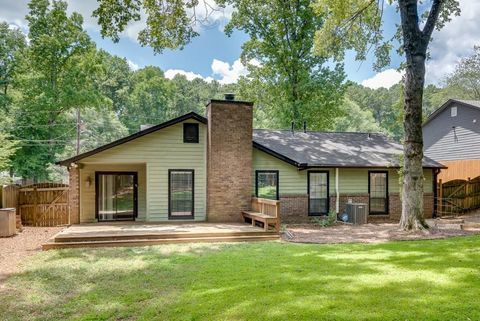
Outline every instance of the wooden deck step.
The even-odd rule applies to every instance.
[[[42,250],[69,248],[100,247],[115,247],[138,246],[146,246],[162,244],[166,244],[198,242],[200,243],[205,242],[231,242],[254,241],[260,241],[279,240],[279,234],[275,233],[271,233],[264,235],[251,235],[251,233],[247,236],[211,236],[179,238],[168,238],[146,239],[109,240],[84,241],[70,242],[58,242],[55,240],[50,240],[49,242],[42,244]]]
[[[257,231],[241,232],[234,232],[230,231],[222,233],[221,232],[205,233],[129,233],[115,233],[100,235],[97,233],[92,233],[90,236],[87,232],[81,235],[72,235],[70,234],[64,235],[60,233],[54,237],[54,241],[59,243],[76,242],[106,241],[140,240],[147,240],[152,239],[156,240],[161,239],[196,239],[218,237],[249,237],[278,235],[274,232]]]

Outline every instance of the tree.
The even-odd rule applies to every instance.
[[[235,10],[230,21],[225,28],[227,34],[231,34],[235,28],[249,34],[250,39],[243,44],[241,57],[244,64],[249,64],[250,71],[249,78],[255,78],[266,84],[267,95],[262,102],[277,121],[277,126],[288,127],[292,121],[300,127],[304,120],[308,120],[310,128],[322,129],[327,128],[331,125],[333,119],[340,114],[338,107],[341,102],[346,86],[344,82],[345,78],[342,65],[337,65],[332,69],[326,66],[327,58],[314,55],[313,50],[314,33],[323,25],[323,18],[314,14],[311,0],[296,0],[292,1],[276,0],[265,1],[245,0],[227,0],[221,5],[228,4],[234,6]]]
[[[480,46],[475,46],[473,55],[462,59],[456,66],[454,71],[447,77],[446,86],[450,91],[455,91],[457,96],[454,98],[459,98],[476,100],[480,100]]]
[[[403,86],[398,84],[388,89],[384,88],[372,89],[356,84],[351,84],[348,89],[346,94],[346,98],[356,103],[363,111],[370,111],[373,115],[375,122],[379,124],[383,131],[399,142],[403,136],[402,119],[403,115],[400,101],[402,96]]]
[[[151,46],[156,53],[161,53],[165,48],[172,49],[182,48],[194,38],[199,35],[196,30],[199,24],[209,24],[212,13],[223,9],[214,5],[214,2],[207,0],[187,0],[183,1],[173,0],[152,1],[150,0],[130,0],[126,1],[110,0],[98,0],[99,4],[98,8],[93,12],[93,16],[98,18],[98,23],[101,27],[101,32],[102,36],[112,38],[115,42],[119,41],[120,35],[125,29],[130,22],[139,21],[142,17],[143,12],[146,16],[146,27],[139,32],[138,39],[140,44]]]
[[[347,98],[342,105],[342,109],[345,115],[336,119],[335,118],[334,129],[335,131],[354,132],[383,132],[382,127],[374,120],[373,114],[371,110],[365,110],[361,108],[358,104]]]
[[[9,135],[4,133],[0,133],[0,171],[4,171],[9,169],[11,164],[11,159],[15,152],[18,147],[16,141],[12,140],[10,136]]]
[[[421,229],[427,227],[423,214],[423,174],[422,101],[425,76],[425,63],[428,48],[434,28],[439,29],[450,20],[450,16],[454,14],[459,15],[460,11],[457,0],[431,0],[429,5],[423,3],[420,9],[425,11],[419,13],[419,4],[417,0],[398,0],[397,6],[401,21],[397,35],[397,39],[401,41],[401,53],[405,54],[404,109],[404,157],[402,195],[402,214],[399,226],[404,229]],[[392,41],[384,41],[381,28],[384,5],[383,1],[370,0],[317,0],[315,7],[317,13],[326,18],[325,23],[316,36],[316,49],[318,54],[322,56],[333,53],[341,59],[346,49],[354,49],[357,54],[357,59],[364,60],[371,47],[375,46],[375,53],[377,57],[376,68],[381,68],[389,63],[389,53],[392,47]]]
[[[165,121],[169,119],[169,113],[168,109],[169,103],[169,99],[172,95],[172,86],[164,76],[163,71],[157,67],[149,66],[134,72],[131,78],[131,86],[128,93],[128,99],[125,108],[120,115],[121,122],[128,128],[131,133],[138,131],[141,125],[152,124],[157,124]]]
[[[103,50],[99,50],[97,53],[98,59],[103,72],[98,74],[98,76],[95,80],[98,90],[106,97],[110,100],[113,111],[119,114],[123,113],[126,107],[128,94],[131,84],[131,78],[133,73],[126,59],[111,54]]]
[[[68,121],[67,113],[71,110],[99,104],[102,97],[95,87],[94,76],[99,71],[96,50],[82,27],[83,18],[77,12],[67,16],[67,4],[63,1],[33,0],[29,3],[30,11],[26,18],[29,25],[29,44],[22,52],[16,74],[16,85],[21,94],[18,104],[13,112],[14,125],[11,135],[21,144],[13,159],[13,165],[16,173],[25,178],[48,179],[48,165],[55,161],[55,155],[61,153],[67,143],[75,134],[75,124]]]
[[[209,83],[199,78],[194,79],[190,81],[183,75],[177,75],[169,81],[172,86],[171,91],[171,95],[169,98],[169,105],[168,109],[170,118],[174,118],[192,111],[196,112],[202,115],[205,114],[205,106],[209,99],[216,98],[222,98],[222,94],[229,91],[225,86],[220,85],[216,80]]]
[[[6,22],[0,22],[0,107],[6,109],[9,103],[8,90],[13,80],[13,77],[17,63],[17,53],[26,47],[25,35],[18,29],[11,29]]]

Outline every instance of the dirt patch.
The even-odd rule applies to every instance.
[[[12,237],[4,238],[0,238],[0,287],[3,280],[7,278],[11,274],[19,270],[19,264],[24,258],[41,250],[41,244],[63,229],[63,227],[24,227],[22,232]]]
[[[410,240],[433,239],[441,239],[456,236],[460,236],[471,235],[480,232],[468,231],[454,229],[450,230],[440,229],[433,227],[424,231],[410,232],[399,230],[398,224],[388,223],[383,224],[368,224],[357,226],[342,224],[324,228],[314,225],[308,225],[288,226],[282,237],[285,241],[304,243],[378,243],[396,240]]]

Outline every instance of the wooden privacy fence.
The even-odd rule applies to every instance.
[[[437,212],[440,216],[461,214],[472,210],[480,208],[480,176],[472,180],[454,180],[444,183],[440,179],[437,188],[437,196],[438,194],[437,203]]]
[[[7,203],[3,202],[4,207],[15,207],[20,215],[24,225],[37,226],[53,226],[69,224],[70,211],[69,202],[69,189],[68,185],[59,183],[42,183],[24,186],[7,186],[3,188],[3,193],[2,198],[9,201]]]
[[[17,208],[18,206],[18,193],[19,185],[7,185],[9,186],[4,186],[2,189],[2,208]]]

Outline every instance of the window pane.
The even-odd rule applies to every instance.
[[[309,193],[310,203],[309,214],[326,214],[328,211],[328,173],[321,173],[309,172]]]
[[[277,199],[277,172],[257,172],[257,197],[262,198],[273,199]]]
[[[387,208],[387,173],[370,173],[370,212],[385,213]]]
[[[193,216],[193,171],[170,171],[170,216]]]

